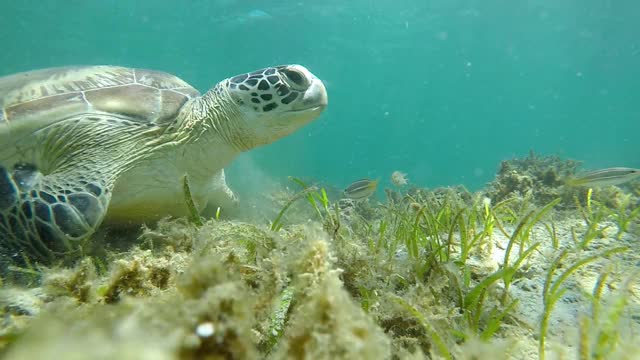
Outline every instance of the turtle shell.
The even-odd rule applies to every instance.
[[[110,66],[84,66],[76,67],[53,68],[21,73],[0,78],[0,135],[20,129],[35,130],[78,114],[110,114],[131,121],[161,125],[174,119],[183,105],[190,99],[199,95],[198,91],[174,75],[157,71]]]

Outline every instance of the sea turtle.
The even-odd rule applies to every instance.
[[[302,65],[285,65],[266,68],[225,79],[201,96],[197,90],[176,76],[158,71],[111,66],[93,66],[54,68],[15,74],[0,79],[0,246],[41,259],[53,259],[58,254],[74,250],[104,222],[117,224],[153,221],[165,215],[181,216],[187,213],[182,187],[182,176],[188,175],[193,199],[198,209],[202,210],[209,200],[230,203],[234,195],[225,183],[223,168],[239,153],[276,140],[291,133],[318,117],[328,103],[324,84]]]

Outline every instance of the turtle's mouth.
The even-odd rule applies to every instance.
[[[326,107],[328,105],[324,104],[323,105],[319,105],[302,109],[298,109],[290,110],[286,111],[286,113],[290,113],[295,114],[299,113],[312,112],[319,112],[323,111]]]
[[[326,89],[322,81],[316,78],[312,78],[311,83],[307,90],[304,93],[299,104],[288,112],[298,113],[305,112],[311,112],[322,111],[327,106],[328,102],[328,98],[327,94]]]

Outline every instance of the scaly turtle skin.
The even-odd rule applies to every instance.
[[[152,221],[166,215],[181,216],[188,214],[182,189],[182,176],[188,175],[194,201],[201,211],[209,202],[230,203],[234,195],[225,183],[223,168],[239,153],[276,140],[291,133],[319,116],[327,104],[327,95],[323,83],[301,65],[287,65],[262,69],[223,80],[203,95],[181,79],[164,72],[109,66],[55,68],[11,75],[0,79],[0,246],[45,261],[54,259],[57,254],[73,251],[104,222],[119,224]]]

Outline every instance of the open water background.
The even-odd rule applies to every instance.
[[[0,7],[0,75],[39,68],[76,64],[111,64],[158,69],[177,74],[203,92],[226,77],[271,65],[300,62],[326,82],[331,102],[323,117],[288,138],[241,156],[229,169],[228,181],[241,191],[258,191],[263,183],[284,180],[290,175],[316,179],[342,187],[361,177],[381,178],[384,186],[393,170],[405,171],[414,185],[432,187],[462,184],[475,190],[492,179],[500,161],[514,156],[523,157],[530,151],[580,160],[590,169],[613,166],[640,167],[640,2],[631,0],[477,0],[369,0],[277,1],[206,0],[82,1],[3,1]]]

